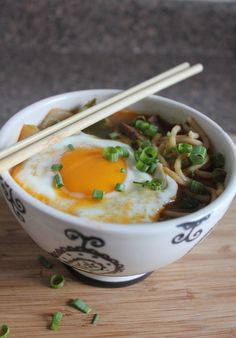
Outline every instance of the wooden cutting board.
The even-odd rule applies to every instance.
[[[49,288],[48,279],[52,271],[41,267],[37,259],[38,255],[45,254],[28,236],[13,217],[2,198],[0,199],[0,323],[7,323],[11,329],[10,338],[30,338],[39,337],[76,338],[134,337],[157,338],[201,338],[205,337],[224,338],[236,337],[236,198],[233,202],[226,215],[207,239],[186,256],[177,262],[155,272],[145,280],[135,285],[118,289],[104,289],[86,285],[78,281],[57,261],[53,258],[54,270],[66,275],[66,283],[64,289],[56,290]],[[92,314],[86,315],[75,310],[69,304],[70,300],[78,297],[83,298],[93,309]],[[56,311],[62,311],[64,315],[60,330],[56,332],[48,330],[51,316]],[[100,313],[100,320],[96,326],[90,324],[93,313]]]

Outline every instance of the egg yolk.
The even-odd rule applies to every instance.
[[[63,180],[64,186],[69,192],[76,193],[82,193],[90,197],[94,189],[99,189],[106,193],[114,191],[117,183],[123,183],[126,177],[126,174],[121,172],[121,168],[126,168],[126,162],[121,158],[116,162],[107,161],[103,156],[103,149],[99,148],[77,148],[77,149],[64,153],[60,161],[63,166],[62,170],[60,171]]]

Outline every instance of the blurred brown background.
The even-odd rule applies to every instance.
[[[175,99],[193,106],[214,119],[229,132],[236,132],[236,1],[230,1],[132,0],[119,1],[115,0],[95,0],[91,1],[77,0],[0,0],[0,95],[1,101],[0,126],[12,115],[20,109],[37,100],[56,94],[68,91],[92,88],[126,88],[184,61],[204,63],[205,68],[204,73],[164,91],[160,95]]]

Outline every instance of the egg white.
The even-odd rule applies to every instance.
[[[178,188],[176,182],[167,175],[167,186],[165,190],[160,192],[147,189],[133,183],[133,181],[141,182],[152,179],[151,175],[141,172],[136,169],[134,156],[132,148],[126,144],[117,141],[100,139],[96,137],[81,132],[80,134],[69,137],[63,140],[25,161],[20,171],[17,173],[16,178],[20,185],[34,196],[41,195],[46,196],[50,205],[63,211],[67,212],[68,208],[74,204],[74,199],[69,196],[58,196],[57,192],[53,184],[53,178],[55,174],[51,169],[52,165],[60,162],[60,159],[64,152],[68,150],[67,145],[72,143],[75,148],[80,147],[84,148],[99,147],[104,148],[110,146],[120,146],[124,147],[128,150],[130,155],[128,159],[125,159],[127,167],[127,174],[124,183],[125,187],[125,191],[121,192],[114,191],[106,194],[103,200],[96,203],[80,206],[73,209],[73,213],[78,216],[107,222],[122,223],[151,222],[156,216],[163,206],[171,201],[175,198]],[[81,194],[77,194],[78,198],[83,197]]]

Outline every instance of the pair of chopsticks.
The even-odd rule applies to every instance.
[[[148,80],[116,95],[85,110],[68,118],[65,120],[47,128],[1,151],[0,152],[0,172],[8,169],[16,165],[29,158],[35,154],[65,138],[74,134],[88,127],[120,110],[121,110],[141,100],[146,97],[171,86],[201,72],[204,68],[200,63],[190,67],[189,63],[183,63]]]

